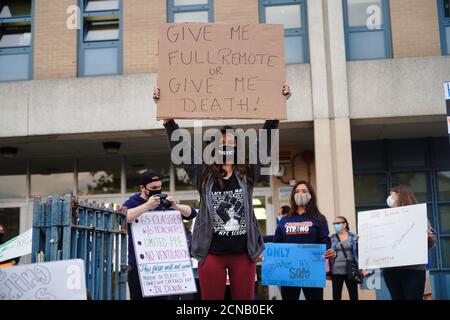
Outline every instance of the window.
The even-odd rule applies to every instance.
[[[441,171],[443,172],[438,172],[436,173],[438,186],[438,200],[443,201],[449,201],[450,203],[450,171]]]
[[[442,205],[439,207],[440,215],[440,230],[443,234],[444,233],[450,234],[450,205]]]
[[[446,237],[441,239],[442,260],[442,264],[443,268],[449,269],[450,267],[450,237]]]
[[[183,167],[181,166],[174,166],[175,186],[175,190],[178,191],[195,190],[195,188],[190,179],[187,173]]]
[[[398,169],[407,167],[412,169],[415,168],[425,168],[427,164],[427,149],[428,145],[425,140],[421,139],[410,139],[406,140],[389,141],[388,146],[390,157],[390,163],[391,167],[395,169],[400,168]]]
[[[270,24],[284,24],[285,48],[285,64],[294,64],[309,63],[308,33],[307,30],[307,17],[306,0],[260,0],[260,22]]]
[[[440,22],[441,42],[442,54],[445,55],[450,55],[450,0],[439,0],[439,18]]]
[[[32,79],[32,6],[33,4],[32,0],[0,0],[0,81],[7,81],[28,80]]]
[[[72,159],[40,159],[31,161],[31,197],[45,197],[56,194],[62,195],[67,194],[71,194],[73,191],[74,174],[73,173],[74,163]]]
[[[91,41],[114,40],[119,40],[119,25],[117,20],[113,20],[111,21],[93,21],[89,23],[86,27],[87,30],[85,36],[85,41],[87,42]]]
[[[140,192],[139,186],[142,173],[149,169],[153,169],[161,174],[162,190],[164,192],[169,192],[170,184],[170,154],[165,155],[145,154],[141,154],[137,155],[133,155],[127,156],[126,163],[127,164],[126,177],[127,193],[135,193]]]
[[[450,234],[450,171],[443,171],[439,172],[436,172],[437,188],[438,201],[439,205],[440,219],[440,231],[446,234]]]
[[[270,177],[272,176],[266,175],[261,175],[257,181],[256,180],[254,187],[256,188],[261,187],[270,187]]]
[[[214,21],[213,16],[213,4],[212,0],[168,0],[168,11],[167,15],[168,19],[168,22],[180,23],[187,22],[201,22],[206,23]]]
[[[113,194],[121,192],[121,161],[120,157],[107,157],[109,158],[80,159],[78,162],[78,194],[81,195],[104,194]]]
[[[346,54],[347,60],[358,60],[387,59],[392,58],[392,50],[390,25],[389,4],[388,0],[343,0],[344,20],[346,47]]]
[[[392,186],[401,185],[409,185],[412,189],[416,198],[419,203],[425,203],[431,199],[431,195],[428,190],[428,179],[427,175],[423,172],[406,172],[404,173],[398,173],[392,174],[391,181]]]
[[[13,159],[9,160],[0,160],[0,199],[13,199],[20,198],[24,199],[27,195],[26,162],[22,160]]]
[[[4,240],[5,242],[19,235],[20,233],[20,208],[0,208],[0,223],[4,228],[5,232],[5,236]]]
[[[355,175],[354,179],[355,201],[357,205],[378,205],[385,206],[385,204],[387,193],[387,180],[385,174],[377,174],[375,175]]]
[[[2,0],[4,1],[0,1],[0,18],[23,17],[29,17],[31,12],[31,9],[32,5],[31,0]]]
[[[85,11],[88,12],[98,11],[113,10],[118,10],[119,8],[119,0],[88,0],[86,4]]]
[[[82,0],[82,25],[80,29],[79,44],[79,61],[78,72],[79,76],[87,76],[114,75],[122,73],[122,52],[121,29],[121,8],[122,4],[120,0]]]
[[[354,170],[359,171],[382,171],[386,170],[387,166],[385,158],[385,147],[382,141],[365,141],[361,142],[352,142],[352,156],[353,166]]]

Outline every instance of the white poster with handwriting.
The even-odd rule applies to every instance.
[[[30,254],[32,250],[32,227],[25,232],[10,240],[0,246],[0,262]]]
[[[386,209],[358,212],[358,219],[359,249],[359,269],[373,269],[402,266],[424,264],[428,264],[428,248],[427,233],[428,225],[426,204],[415,205]]]
[[[132,223],[132,232],[138,270],[142,291],[144,297],[154,296],[186,294],[196,292],[196,288],[195,281],[192,269],[191,259],[186,239],[186,235],[180,211],[170,210],[168,211],[151,211],[143,214]]]
[[[0,269],[0,300],[87,300],[86,289],[84,264],[83,260],[77,259],[72,260],[66,260],[42,263],[14,266]]]

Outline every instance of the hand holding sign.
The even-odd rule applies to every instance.
[[[283,86],[282,93],[286,98],[287,101],[291,96],[293,94],[291,93],[290,86],[287,84],[286,84]]]
[[[324,256],[327,259],[332,259],[336,258],[337,254],[335,250],[331,249],[329,249],[325,251]]]

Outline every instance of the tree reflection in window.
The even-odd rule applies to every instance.
[[[99,172],[90,172],[89,174],[92,178],[91,183],[87,183],[87,194],[97,194],[120,193],[120,180],[111,172],[101,171]]]

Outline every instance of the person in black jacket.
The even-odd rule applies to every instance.
[[[226,131],[231,127],[224,127],[221,131],[221,144],[216,153],[224,158],[222,163],[205,164],[203,157],[198,158],[199,154],[192,150],[192,156],[201,161],[193,161],[189,164],[183,163],[184,168],[193,184],[200,194],[200,208],[194,226],[192,242],[192,256],[199,261],[198,271],[203,300],[223,300],[225,295],[227,269],[230,279],[232,300],[252,300],[254,296],[256,262],[264,249],[263,240],[253,208],[252,200],[253,186],[259,177],[262,165],[259,161],[255,164],[244,163],[240,164],[235,161],[237,154],[237,140],[236,136]],[[171,150],[177,145],[177,141],[171,141],[172,133],[179,128],[173,119],[166,119],[164,123]],[[279,120],[267,120],[264,125],[265,130],[278,129]],[[285,85],[280,92],[288,99],[291,94],[289,86]],[[153,98],[156,104],[161,95],[159,88],[155,88]],[[271,152],[269,139],[267,154]],[[255,147],[259,149],[259,143]]]

